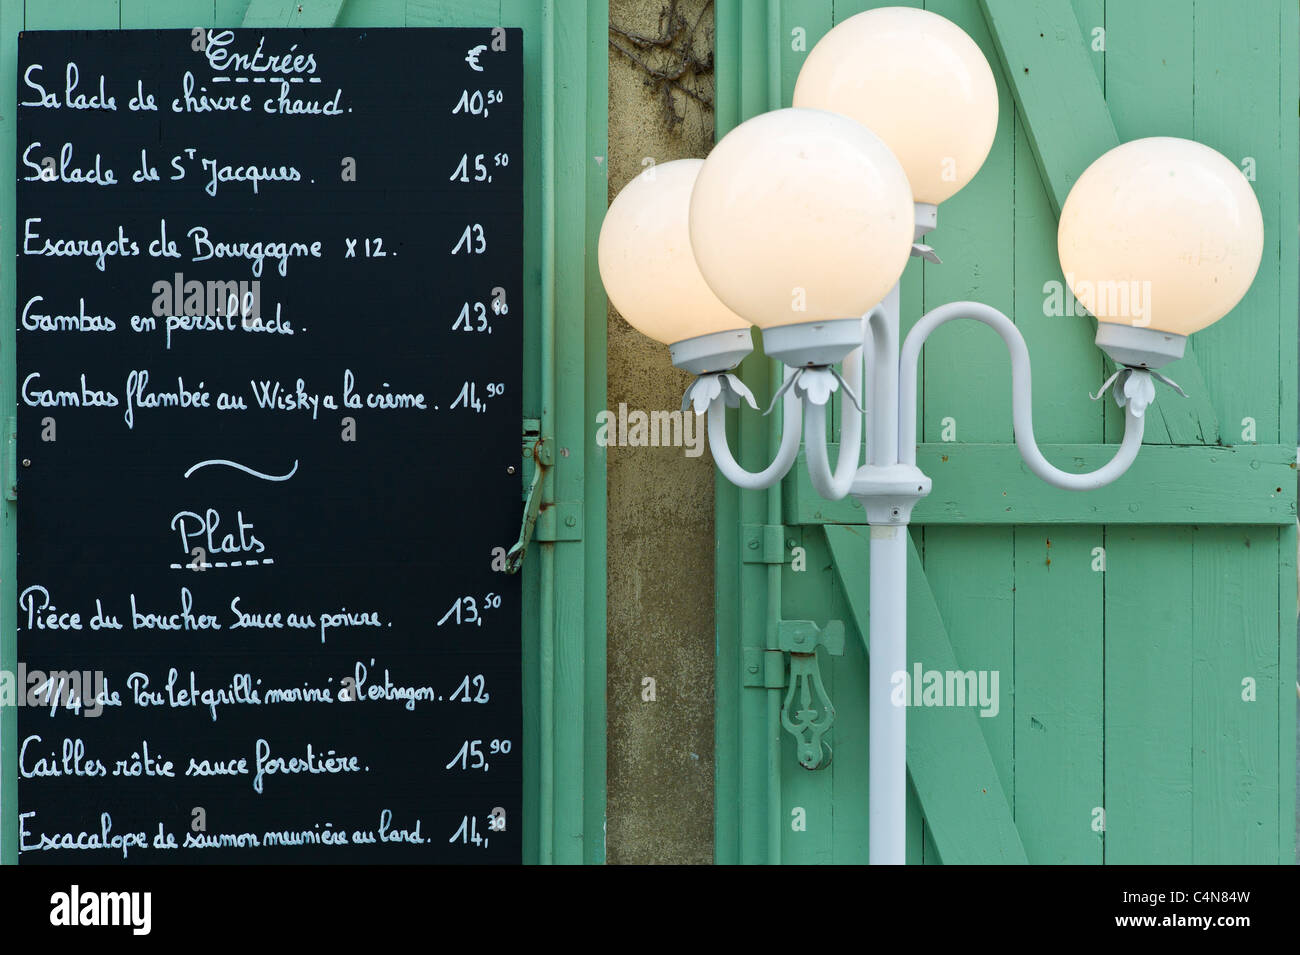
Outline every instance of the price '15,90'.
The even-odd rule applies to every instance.
[[[488,755],[508,755],[513,745],[509,739],[493,739],[487,742],[486,753],[484,747],[484,739],[476,739],[465,741],[446,766],[446,769],[474,770],[489,771]]]

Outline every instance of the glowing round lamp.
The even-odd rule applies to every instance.
[[[884,7],[857,14],[836,25],[811,49],[799,74],[793,96],[793,105],[842,113],[870,128],[888,145],[906,171],[916,203],[935,205],[952,196],[973,178],[987,156],[995,137],[998,114],[998,94],[992,70],[976,43],[954,23],[934,13],[906,7]]]
[[[751,324],[722,304],[701,275],[691,248],[688,226],[689,201],[704,160],[684,159],[652,165],[626,185],[612,201],[602,225],[598,246],[598,268],[608,296],[620,314],[639,332],[670,346],[675,364],[695,373],[729,370],[752,350]]]
[[[1071,189],[1060,215],[1058,251],[1066,281],[1077,300],[1100,321],[1097,343],[1120,363],[1153,368],[1182,356],[1186,336],[1222,318],[1242,299],[1256,275],[1264,247],[1261,208],[1247,179],[1231,161],[1206,145],[1185,139],[1160,137],[1135,140],[1112,149],[1090,164]]]
[[[831,364],[861,343],[861,317],[882,300],[899,279],[910,255],[913,233],[913,202],[905,173],[883,142],[865,126],[834,113],[804,109],[782,109],[760,115],[731,130],[715,147],[701,168],[690,202],[690,242],[705,280],[729,308],[763,329],[766,353],[794,365]]]

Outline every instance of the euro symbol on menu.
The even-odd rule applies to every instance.
[[[467,55],[464,60],[474,71],[483,72],[483,67],[479,65],[478,60],[479,55],[487,49],[486,45],[477,45],[469,50]]]

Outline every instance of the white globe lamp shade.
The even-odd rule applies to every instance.
[[[690,202],[690,240],[705,280],[729,308],[763,329],[767,353],[793,365],[833,363],[861,342],[861,317],[882,300],[898,280],[909,258],[914,228],[913,202],[905,173],[883,142],[865,126],[838,114],[809,109],[782,109],[760,115],[731,130],[715,147],[701,169]],[[772,329],[799,326],[793,342],[788,335],[771,335]],[[830,350],[823,352],[803,347],[819,337]]]
[[[884,7],[857,14],[834,26],[810,51],[796,81],[792,105],[841,113],[872,129],[891,149],[905,169],[916,203],[935,205],[952,196],[974,177],[988,154],[995,137],[998,115],[998,94],[993,72],[976,43],[958,26],[938,14],[907,7]]]
[[[1258,270],[1263,250],[1263,222],[1259,203],[1248,181],[1234,163],[1208,146],[1181,138],[1157,137],[1132,141],[1112,149],[1093,162],[1076,181],[1062,209],[1058,233],[1058,251],[1066,282],[1077,300],[1099,320],[1098,344],[1121,363],[1154,367],[1182,356],[1186,337],[1223,317],[1244,297]]]
[[[729,370],[752,350],[751,325],[721,302],[702,277],[691,248],[688,220],[691,193],[703,164],[702,159],[682,159],[652,165],[628,183],[612,201],[602,225],[598,245],[598,267],[607,295],[625,320],[644,335],[673,347],[674,363],[696,372]]]

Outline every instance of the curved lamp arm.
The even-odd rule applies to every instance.
[[[826,414],[829,404],[806,403],[807,429],[807,464],[811,483],[821,496],[830,500],[840,500],[849,494],[858,467],[863,434],[862,413],[853,399],[845,395],[841,402],[841,433],[837,460],[833,472],[830,464],[827,442]],[[862,395],[862,348],[856,348],[843,360],[843,380],[856,395]]]
[[[723,396],[718,396],[710,402],[707,412],[707,424],[709,445],[717,467],[728,480],[739,488],[753,490],[768,488],[780,481],[790,469],[798,455],[801,439],[801,402],[792,389],[784,395],[782,439],[774,461],[761,472],[748,472],[737,463],[729,447],[726,432],[726,403]],[[787,379],[792,373],[788,367],[785,372]]]
[[[1109,484],[1129,469],[1140,450],[1144,428],[1144,418],[1131,401],[1126,405],[1125,430],[1122,442],[1112,460],[1096,471],[1078,474],[1061,471],[1046,460],[1039,449],[1033,434],[1030,360],[1025,340],[1012,321],[996,309],[975,302],[956,302],[936,308],[921,318],[907,335],[900,355],[899,461],[915,465],[916,403],[916,383],[919,352],[926,339],[936,327],[956,319],[971,319],[988,325],[998,333],[1008,348],[1012,366],[1013,421],[1016,444],[1030,470],[1049,484],[1066,490],[1092,490]]]

